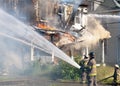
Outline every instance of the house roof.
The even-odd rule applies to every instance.
[[[120,0],[104,0],[104,2],[101,2],[95,11],[96,12],[100,13],[100,12],[104,13],[103,12],[109,13],[114,12],[120,12],[120,7],[118,7],[114,1],[117,1],[118,4],[120,4]],[[99,3],[94,3],[97,4]]]

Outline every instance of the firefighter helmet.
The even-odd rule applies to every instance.
[[[95,53],[94,52],[90,52],[89,55],[90,57],[94,57],[95,55]]]
[[[115,64],[115,67],[118,68],[119,68],[119,65]]]

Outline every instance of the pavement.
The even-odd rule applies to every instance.
[[[88,86],[85,84],[81,84],[78,82],[62,82],[50,80],[49,78],[41,76],[26,76],[28,77],[24,76],[20,76],[18,77],[19,76],[12,78],[14,77],[12,77],[8,79],[6,79],[0,80],[0,86]],[[104,85],[105,86],[111,86],[109,85]],[[103,85],[99,85],[99,86],[103,86]]]

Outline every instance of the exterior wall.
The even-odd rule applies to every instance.
[[[101,19],[103,24],[104,24],[106,29],[111,33],[111,38],[107,40],[107,44],[105,44],[106,49],[105,56],[105,63],[107,64],[111,64],[111,65],[116,63],[120,64],[120,53],[119,55],[120,51],[120,17],[118,18],[113,17],[109,17],[109,15],[120,15],[120,11],[114,12],[116,9],[115,7],[117,7],[113,1],[114,0],[103,0],[106,1],[102,3],[98,6],[99,5],[95,5],[93,6],[97,6],[94,12],[97,13],[98,13],[98,12],[102,14],[99,15],[104,15],[104,14],[108,15],[108,18],[105,17]],[[101,50],[102,50],[101,44],[97,46],[96,53],[98,58],[97,59],[97,60],[99,63],[102,57],[101,53],[102,54]],[[108,13],[102,13],[103,12],[107,11],[106,12]]]
[[[106,62],[111,63],[116,63],[117,61],[117,57],[118,45],[117,44],[118,40],[117,36],[118,37],[120,31],[119,26],[119,24],[108,24],[107,27],[111,34],[111,37],[108,41],[108,46],[106,58]]]
[[[105,55],[105,63],[107,64],[111,64],[111,65],[116,63],[120,63],[119,60],[120,62],[120,53],[119,55],[120,51],[120,23],[107,23],[109,22],[113,22],[113,20],[110,21],[108,18],[109,21],[107,22],[103,22],[106,23],[105,29],[106,28],[111,34],[111,38],[110,39],[106,39],[105,44],[105,53],[104,51]],[[101,41],[95,46],[97,47],[94,47],[90,50],[95,51],[96,55],[96,59],[98,63],[101,63],[102,61],[102,46]],[[106,18],[103,19],[108,20]],[[118,22],[120,21],[115,21]],[[119,41],[118,39],[119,37]]]

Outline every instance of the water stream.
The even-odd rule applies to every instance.
[[[32,46],[40,50],[41,51],[42,51],[51,55],[52,55],[52,54],[54,50],[54,54],[56,58],[57,57],[61,59],[74,66],[77,68],[79,68],[79,65],[68,56],[55,46],[53,44],[46,40],[46,39],[36,32],[34,30],[31,26],[27,25],[26,25],[7,13],[0,9],[0,39],[1,37],[0,42],[1,47],[0,45],[1,51],[0,49],[1,62],[4,65],[8,66],[7,68],[11,67],[13,64],[15,67],[19,67],[19,65],[21,69],[23,66],[22,61],[26,55],[27,56],[29,60],[30,59],[30,55],[27,55],[31,52],[29,51],[31,50],[27,49],[29,45],[29,49]],[[1,68],[3,67],[1,66],[0,66]],[[23,52],[21,53],[18,52]]]

